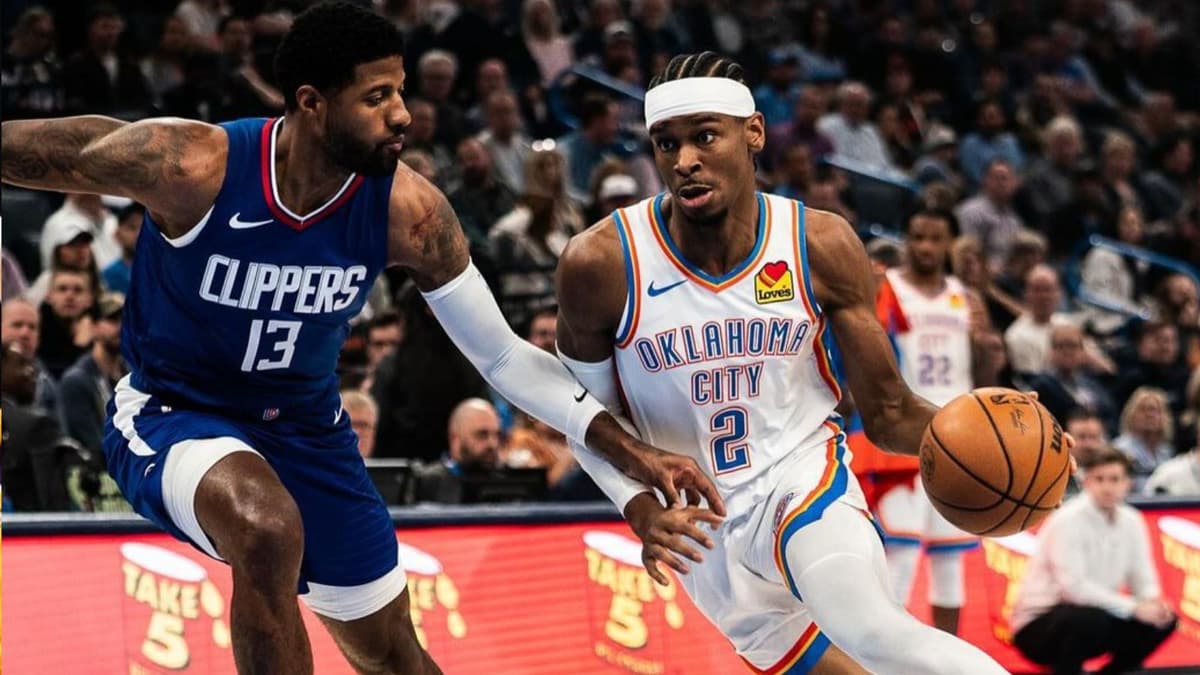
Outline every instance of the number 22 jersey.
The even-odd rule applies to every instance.
[[[208,214],[185,235],[170,240],[147,212],[134,256],[130,291],[123,316],[122,349],[131,370],[132,387],[158,397],[163,403],[264,420],[310,414],[333,415],[338,408],[337,358],[348,331],[348,321],[358,314],[387,259],[388,205],[393,177],[365,177],[352,174],[324,204],[304,216],[290,211],[279,199],[274,168],[275,143],[284,122],[280,119],[243,119],[222,125],[228,136],[229,152],[222,186]]]

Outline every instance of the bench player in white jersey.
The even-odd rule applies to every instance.
[[[877,294],[877,312],[896,347],[901,374],[914,392],[936,405],[943,405],[973,388],[970,292],[958,279],[946,273],[947,258],[958,228],[953,215],[944,211],[920,210],[907,217],[904,228],[905,256],[902,266],[888,270]],[[889,456],[890,469],[876,472],[872,508],[884,532],[893,589],[899,602],[907,604],[923,547],[928,556],[930,571],[929,599],[935,626],[955,634],[964,597],[962,552],[979,544],[977,538],[954,527],[939,514],[925,495],[915,458]],[[863,453],[880,452],[872,447]]]
[[[643,543],[643,560],[652,577],[664,582],[659,562],[677,570],[690,597],[730,641],[755,673],[854,672],[960,674],[983,675],[1005,671],[981,651],[915,619],[891,598],[883,547],[853,473],[835,407],[841,397],[825,346],[827,327],[841,346],[847,378],[872,439],[884,448],[913,455],[936,409],[905,386],[874,310],[874,283],[863,246],[843,218],[754,190],[754,157],[765,143],[764,123],[736,62],[708,53],[675,57],[646,93],[645,110],[656,162],[669,191],[614,213],[572,241],[559,264],[559,355],[588,389],[612,411],[627,414],[646,442],[694,457],[714,477],[729,515],[723,522],[693,506],[666,509],[652,492],[578,446],[579,460],[622,511]],[[688,540],[710,549],[701,554]]]

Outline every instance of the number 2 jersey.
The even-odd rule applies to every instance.
[[[723,276],[715,277],[689,264],[672,240],[661,209],[662,195],[618,211],[615,216],[623,247],[629,295],[616,340],[615,359],[623,402],[644,440],[655,446],[691,456],[714,477],[731,513],[740,513],[767,497],[783,471],[794,462],[810,461],[831,467],[848,461],[836,439],[840,437],[840,420],[833,411],[840,397],[823,338],[826,321],[812,292],[808,271],[803,204],[782,197],[758,193],[757,243],[747,259]]]
[[[230,144],[224,179],[214,203],[200,223],[182,237],[169,240],[147,212],[135,252],[130,290],[123,316],[122,349],[131,370],[131,384],[168,404],[263,420],[314,413],[333,416],[338,408],[338,382],[334,369],[352,317],[358,314],[387,258],[388,204],[393,178],[351,175],[328,201],[303,217],[291,211],[279,201],[274,166],[275,143],[284,120],[243,119],[222,125]]]

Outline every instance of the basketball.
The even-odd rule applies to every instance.
[[[925,432],[919,453],[921,474],[928,497],[940,513],[958,528],[977,535],[1002,536],[1017,533],[1037,524],[1059,506],[1069,479],[1070,455],[1064,444],[1062,427],[1043,406],[1030,396],[1011,389],[991,387],[978,389],[956,398],[938,411]]]

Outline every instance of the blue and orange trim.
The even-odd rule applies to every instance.
[[[793,509],[783,518],[777,530],[774,550],[775,562],[792,594],[802,600],[787,563],[786,548],[789,539],[803,527],[819,519],[827,507],[833,503],[846,492],[849,479],[849,470],[845,462],[845,454],[844,435],[839,425],[833,420],[828,420],[823,424],[834,433],[826,443],[826,465],[823,473],[815,488]]]
[[[816,337],[814,341],[814,351],[819,374],[829,388],[835,400],[840,402],[842,395],[827,343],[827,324],[825,316],[821,311],[811,284],[811,276],[807,258],[807,247],[804,216],[801,204],[794,200],[789,200],[792,213],[795,258],[803,280],[801,298],[805,308],[812,320],[816,331]]]
[[[758,208],[757,238],[755,246],[748,257],[728,272],[719,276],[712,275],[694,266],[687,261],[672,239],[660,206],[666,193],[660,194],[650,201],[647,206],[654,235],[668,259],[690,281],[714,293],[718,293],[736,284],[757,268],[765,253],[770,234],[771,222],[770,203],[762,193],[755,192]]]
[[[637,252],[633,237],[628,225],[628,218],[623,208],[612,213],[621,242],[626,274],[627,294],[626,308],[615,338],[616,348],[623,348],[628,346],[636,332],[640,317],[641,303],[641,283]]]
[[[975,549],[980,546],[980,541],[978,537],[970,536],[963,537],[925,540],[925,551],[930,554],[939,554],[959,552]]]
[[[758,675],[804,675],[812,670],[831,644],[829,640],[819,629],[816,624],[810,624],[790,650],[775,664],[765,669],[759,669],[743,658],[743,661],[750,671]]]
[[[315,224],[337,210],[353,196],[364,181],[363,175],[356,175],[335,200],[321,207],[307,216],[303,220],[299,220],[288,213],[277,203],[272,178],[272,169],[274,158],[272,154],[273,144],[272,140],[275,127],[282,123],[282,118],[271,118],[266,121],[262,128],[260,144],[261,161],[260,165],[263,195],[265,202],[274,217],[296,231],[301,231]]]

